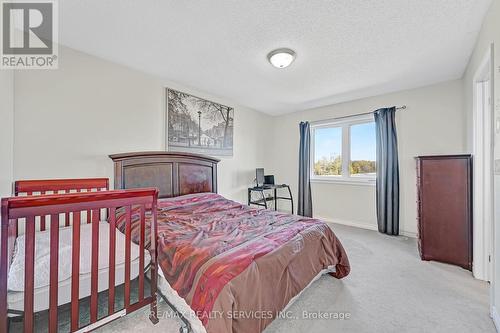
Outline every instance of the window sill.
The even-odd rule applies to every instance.
[[[368,186],[373,187],[377,184],[375,179],[329,179],[311,178],[311,183],[321,183],[330,184],[341,185],[362,186]]]

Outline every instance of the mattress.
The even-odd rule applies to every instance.
[[[37,288],[34,291],[34,312],[45,310],[49,308],[49,286]],[[58,305],[62,305],[71,302],[71,278],[59,282],[58,295]],[[24,292],[8,291],[8,308],[11,310],[17,310],[22,311],[24,308]],[[91,284],[91,273],[80,274],[79,291],[79,299],[90,296]],[[98,271],[98,291],[100,292],[108,289],[109,273],[109,268],[104,268],[99,270]],[[125,264],[120,264],[115,266],[115,285],[117,286],[124,283],[125,271]],[[139,257],[131,262],[131,281],[139,275]],[[150,264],[150,257],[149,252],[146,251],[145,256],[145,268]]]
[[[50,279],[50,231],[39,231],[35,233],[34,284],[34,312],[49,309]],[[20,235],[16,240],[15,249],[12,263],[10,267],[8,278],[8,309],[21,311],[24,309],[25,235]],[[59,259],[58,276],[58,305],[66,304],[71,301],[72,251],[72,226],[59,228],[59,240],[58,255]],[[92,224],[84,224],[80,225],[79,299],[90,296],[91,292],[92,228]],[[109,223],[102,221],[98,224],[99,232],[98,252],[99,256],[98,265],[98,292],[108,289],[109,277]],[[123,284],[125,277],[125,255],[126,241],[124,235],[116,228],[115,247],[115,285]],[[138,245],[132,242],[130,246],[131,280],[139,276],[139,261],[140,249]],[[144,264],[146,268],[150,261],[149,251],[144,250]]]

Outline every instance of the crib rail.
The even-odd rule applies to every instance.
[[[94,191],[109,190],[109,178],[81,178],[79,179],[61,179],[39,180],[20,180],[15,182],[14,187],[15,196],[19,196],[23,194],[29,195],[33,195],[38,193],[42,195],[47,194],[60,194],[61,192],[68,193],[72,191],[79,192],[84,191],[89,192]]]
[[[73,223],[72,237],[71,318],[71,331],[93,329],[115,318],[119,314],[127,314],[149,304],[151,308],[150,320],[157,323],[156,295],[157,291],[156,276],[157,272],[156,249],[157,218],[156,209],[158,193],[157,189],[134,189],[129,190],[90,192],[4,198],[1,203],[0,292],[0,332],[8,332],[7,274],[12,258],[13,246],[16,236],[15,229],[18,219],[25,219],[25,250],[24,319],[24,332],[34,332],[34,293],[35,221],[43,216],[50,222],[50,273],[49,300],[49,332],[56,332],[58,323],[58,271],[59,261],[58,254],[60,217],[69,215]],[[80,223],[82,223],[82,212],[91,211],[92,235],[91,264],[90,324],[86,327],[79,327],[79,278],[80,238]],[[108,294],[108,315],[103,318],[98,318],[98,286],[99,232],[100,214],[104,209],[109,215],[109,271]],[[115,311],[115,232],[116,210],[121,207],[125,207],[126,228],[125,247],[125,304],[123,310]],[[139,297],[136,303],[130,305],[131,237],[131,213],[132,207],[140,206],[140,242]],[[150,234],[151,278],[150,296],[144,296],[144,262],[145,214],[146,210],[151,210]]]
[[[88,192],[109,190],[109,178],[81,178],[79,179],[61,179],[39,180],[19,180],[14,183],[14,196],[27,196],[52,194]],[[41,216],[37,229],[42,231],[46,230],[46,225],[45,216]],[[87,211],[85,217],[84,217],[87,223],[91,223],[92,215],[90,211]],[[64,220],[64,226],[70,226],[70,219],[69,214],[66,214]],[[19,223],[16,227],[16,234],[19,234]]]

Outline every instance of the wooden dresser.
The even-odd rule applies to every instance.
[[[472,271],[472,155],[447,155],[445,156],[417,156],[417,179],[418,197],[417,201],[418,211],[418,229],[419,235],[418,244],[421,260],[433,260],[460,266]]]

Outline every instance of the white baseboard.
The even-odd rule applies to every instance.
[[[499,315],[497,310],[495,306],[492,306],[490,310],[490,315],[494,323],[495,327],[498,333],[499,331],[500,333],[500,315]]]
[[[338,219],[334,219],[334,220],[327,218],[319,216],[315,216],[313,217],[324,221],[330,223],[334,223],[353,227],[370,230],[378,231],[378,226],[376,225],[363,223],[355,221],[344,220]],[[400,230],[400,235],[412,238],[417,238],[417,234],[413,232],[409,232]]]
[[[353,221],[336,219],[331,219],[319,216],[315,216],[313,217],[330,223],[332,223],[339,224],[364,229],[377,231],[378,230],[378,226],[377,225],[369,224]]]

